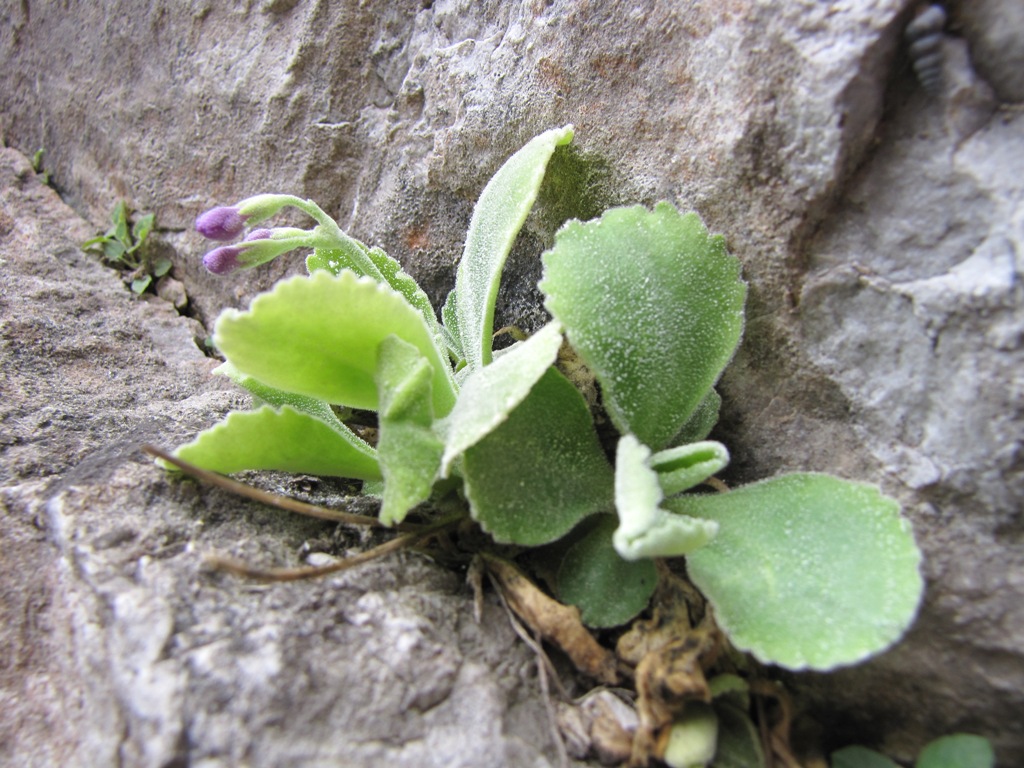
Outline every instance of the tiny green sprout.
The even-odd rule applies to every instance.
[[[143,294],[156,278],[160,278],[170,271],[172,263],[167,257],[153,257],[147,247],[147,239],[154,228],[155,220],[154,214],[144,214],[131,222],[130,212],[126,202],[122,200],[115,205],[110,217],[111,225],[106,232],[84,242],[81,247],[85,250],[100,253],[105,260],[130,271],[127,279],[134,293]]]
[[[505,260],[539,192],[551,156],[574,138],[572,125],[541,133],[511,157],[487,184],[474,210],[455,286],[437,317],[426,295],[394,258],[347,235],[315,203],[287,195],[260,195],[199,216],[198,231],[219,243],[204,259],[209,270],[222,274],[256,266],[291,250],[305,249],[308,275],[284,278],[243,311],[226,310],[215,323],[212,341],[228,361],[218,371],[254,395],[255,410],[235,413],[175,451],[177,458],[222,474],[248,469],[273,469],[360,479],[366,492],[382,499],[381,522],[400,526],[411,511],[457,505],[498,545],[535,548],[560,600],[578,607],[584,622],[593,627],[620,627],[645,610],[658,582],[655,558],[685,557],[689,577],[711,604],[715,621],[736,647],[769,664],[825,671],[860,661],[893,645],[912,623],[921,596],[920,553],[898,503],[870,485],[812,473],[785,474],[722,493],[696,492],[730,461],[726,447],[709,438],[722,402],[714,388],[742,338],[747,285],[722,236],[710,234],[696,213],[682,213],[670,202],[610,209],[593,222],[568,221],[542,257],[541,293],[552,320],[539,331],[497,352],[493,348],[495,303]],[[713,711],[732,748],[752,754],[760,749],[739,706],[724,700]],[[91,242],[117,260],[131,254],[145,235],[130,241],[123,203],[108,234]],[[313,219],[306,228],[269,228],[266,222],[287,206]],[[568,358],[592,373],[588,400],[557,365]],[[594,426],[594,382],[601,407],[618,438]],[[707,762],[709,751],[680,755],[681,765]],[[374,437],[366,439],[365,424],[375,423]]]
[[[49,186],[51,183],[51,173],[45,167],[44,162],[45,148],[39,148],[33,155],[31,159],[31,167],[43,184]]]

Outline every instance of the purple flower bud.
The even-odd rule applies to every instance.
[[[202,214],[196,219],[195,226],[196,230],[205,237],[212,240],[221,241],[231,240],[238,236],[244,228],[247,217],[241,214],[237,207],[216,207]]]
[[[241,266],[239,258],[242,252],[240,248],[233,246],[221,246],[207,253],[203,259],[203,264],[209,272],[220,275],[229,273]]]

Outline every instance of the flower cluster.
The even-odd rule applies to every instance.
[[[212,273],[220,275],[229,273],[240,268],[251,268],[267,262],[286,252],[299,247],[313,247],[316,231],[283,227],[279,228],[259,228],[251,230],[241,243],[222,245],[208,252],[203,259],[204,266]],[[246,227],[260,223],[274,215],[282,208],[288,205],[302,207],[303,201],[288,195],[266,194],[248,198],[233,206],[216,207],[202,214],[196,219],[195,228],[200,234],[209,239],[226,243],[238,237]]]

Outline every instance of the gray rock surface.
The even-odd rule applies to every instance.
[[[349,540],[331,525],[294,518],[167,475],[138,452],[144,442],[173,446],[247,398],[221,388],[195,338],[202,328],[156,297],[134,298],[115,273],[78,250],[92,229],[36,178],[26,158],[10,148],[0,150],[0,349],[3,400],[0,404],[0,550],[4,567],[0,599],[0,765],[29,766],[407,765],[411,766],[548,765],[555,752],[531,657],[493,599],[477,625],[468,591],[458,576],[415,555],[396,556],[320,582],[262,586],[202,572],[202,553],[218,550],[268,564],[294,561],[299,548],[365,547],[358,534]],[[321,501],[352,505],[343,485],[264,474],[254,480],[294,496],[311,484]]]
[[[722,386],[725,404],[720,436],[734,452],[733,479],[748,480],[800,467],[876,481],[902,500],[926,552],[928,591],[919,621],[902,646],[859,668],[789,681],[837,744],[874,741],[906,758],[931,736],[967,729],[993,738],[1003,765],[1024,762],[1024,732],[1015,713],[1024,708],[1024,580],[1021,460],[1021,257],[1024,217],[1019,169],[1024,115],[997,100],[1020,98],[1019,46],[997,22],[1018,7],[1014,2],[952,3],[942,94],[929,99],[913,79],[900,38],[916,2],[865,0],[843,4],[522,2],[340,3],[294,0],[238,3],[109,0],[67,8],[31,3],[8,6],[0,25],[0,131],[26,155],[45,145],[47,165],[66,201],[99,226],[118,196],[156,215],[198,319],[208,323],[224,305],[240,305],[299,264],[274,264],[227,282],[201,273],[202,244],[187,228],[200,210],[268,190],[313,197],[361,239],[387,248],[439,299],[450,287],[472,201],[506,156],[536,132],[571,121],[578,127],[574,148],[560,155],[513,258],[501,308],[504,321],[538,324],[537,257],[564,216],[590,217],[606,205],[670,199],[699,211],[741,259],[752,286],[745,343]],[[317,717],[352,716],[348,694],[322,700],[320,655],[298,639],[320,636],[365,593],[393,596],[401,616],[436,628],[465,610],[465,597],[444,574],[408,582],[395,567],[326,585],[251,591],[195,576],[196,549],[220,543],[256,557],[288,559],[310,531],[238,505],[217,493],[163,480],[127,448],[143,437],[171,444],[213,420],[233,397],[209,383],[189,325],[165,305],[138,301],[91,342],[65,340],[59,329],[98,334],[95,308],[59,323],[57,311],[42,312],[4,348],[4,426],[5,533],[37,579],[16,581],[14,640],[44,620],[54,628],[43,642],[14,645],[25,658],[4,673],[34,691],[20,699],[37,716],[5,739],[71,750],[84,735],[117,742],[127,764],[146,764],[144,749],[192,751],[189,759],[286,760],[299,717],[280,701],[307,696]],[[463,659],[455,681],[505,714],[503,749],[541,754],[544,717],[528,690],[482,661],[468,681],[461,672],[480,660],[462,641],[445,652]],[[113,305],[116,279],[87,293],[20,255],[18,293],[68,308],[71,300]],[[43,252],[90,285],[102,279],[69,245],[85,231],[81,223],[37,226]],[[458,696],[450,695],[389,744],[431,745],[430,713],[459,730]],[[114,529],[111,514],[135,508],[131,539],[106,550],[89,543]],[[117,645],[132,625],[164,627],[160,648]],[[351,732],[361,760],[377,759],[374,725],[356,717]],[[143,710],[131,668],[183,723]],[[310,607],[292,623],[256,620],[258,608],[296,603]],[[4,298],[5,336],[23,311],[10,288]],[[222,739],[234,727],[253,752],[232,752]],[[282,684],[294,666],[315,692]],[[439,629],[424,630],[423,648],[444,646]],[[532,702],[528,717],[509,714],[516,700]],[[350,643],[360,627],[349,620],[337,629]],[[25,194],[30,181],[11,181],[8,195]],[[202,635],[218,615],[228,629]],[[389,625],[382,607],[369,625]],[[217,699],[216,717],[197,705]]]

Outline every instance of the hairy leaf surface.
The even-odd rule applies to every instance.
[[[400,263],[380,248],[366,246],[358,241],[353,240],[353,244],[360,249],[377,269],[390,287],[404,296],[411,306],[420,311],[432,333],[436,335],[440,335],[440,327],[429,298],[412,277],[403,270]],[[340,249],[317,248],[306,260],[307,270],[311,273],[317,270],[326,270],[337,276],[344,268],[359,272],[352,260],[345,258],[345,252]]]
[[[277,408],[287,405],[298,411],[315,417],[337,429],[349,430],[337,417],[329,404],[321,400],[276,389],[240,372],[229,362],[225,362],[212,371],[216,375],[225,376],[254,395],[258,403],[264,403]]]
[[[246,470],[267,469],[369,480],[381,478],[376,451],[345,428],[340,429],[286,405],[278,409],[268,405],[253,411],[231,413],[220,423],[202,432],[191,442],[181,446],[175,452],[175,456],[205,469],[226,474]]]
[[[613,515],[602,515],[585,535],[567,550],[558,573],[558,593],[561,600],[580,609],[583,622],[589,626],[599,628],[619,626],[629,621],[646,607],[657,585],[657,567],[652,559],[629,561],[619,556],[612,544],[612,536],[618,522]]]
[[[376,379],[380,400],[378,454],[384,481],[383,501],[380,518],[386,525],[401,522],[409,510],[429,497],[439,469],[443,443],[432,430],[433,410],[431,393],[432,371],[430,364],[415,347],[394,336],[389,336],[380,345]]]
[[[625,435],[620,439],[617,450],[615,474],[615,502],[620,524],[613,537],[614,546],[619,555],[628,560],[685,555],[707,544],[717,534],[718,526],[716,522],[667,511],[660,506],[664,497],[658,474],[651,466],[651,451],[631,435]]]
[[[535,546],[553,541],[564,535],[587,515],[611,509],[613,501],[613,475],[594,431],[588,407],[579,392],[555,368],[548,368],[524,400],[500,426],[464,453],[462,461],[466,493],[474,519],[498,542]]]
[[[492,339],[494,308],[501,275],[506,259],[521,228],[536,199],[548,162],[556,147],[569,143],[574,135],[572,125],[544,132],[533,139],[517,152],[498,170],[485,187],[474,209],[456,279],[456,306],[461,346],[470,367],[474,369],[487,365],[492,360]]]
[[[825,475],[807,473],[781,476],[722,494],[675,496],[664,505],[677,512],[718,522],[720,531],[713,541],[687,558],[688,574],[714,606],[716,619],[736,647],[749,651],[762,661],[797,669],[827,670],[859,661],[895,643],[913,620],[921,595],[920,557],[908,522],[900,516],[899,504],[874,487]]]
[[[434,338],[421,313],[411,306],[401,294],[368,278],[359,278],[348,270],[335,276],[326,271],[317,271],[308,277],[298,276],[281,281],[270,292],[257,296],[246,313],[228,309],[216,320],[214,342],[236,369],[274,388],[356,408],[377,410],[378,394],[374,380],[379,344],[392,334],[413,345],[432,364],[433,404],[438,415],[446,414],[454,404],[455,388],[447,358],[436,347]]]
[[[640,206],[611,209],[598,220],[584,224],[573,220],[559,230],[554,247],[544,254],[544,277],[539,286],[546,296],[545,307],[563,324],[569,341],[600,382],[606,408],[619,432],[635,434],[640,441],[656,450],[666,445],[686,424],[711,389],[734,353],[742,332],[746,284],[741,280],[738,261],[726,252],[722,236],[711,236],[695,213],[681,215],[671,203],[661,202],[651,212]]]
[[[555,360],[562,340],[560,325],[550,322],[530,338],[496,359],[492,364],[474,371],[463,382],[459,397],[447,420],[447,432],[442,471],[447,477],[451,463],[467,449],[478,442],[507,419],[510,412],[526,398],[531,389]]]
[[[664,450],[650,456],[649,465],[656,473],[662,490],[666,496],[674,495],[698,485],[726,467],[729,461],[729,454],[724,445],[715,441],[701,441]]]
[[[722,399],[715,389],[711,389],[695,410],[681,429],[670,441],[670,445],[682,445],[705,440],[719,420],[720,410]]]

